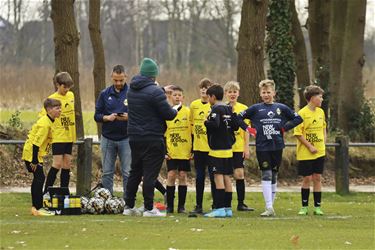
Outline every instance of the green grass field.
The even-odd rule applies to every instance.
[[[342,197],[332,193],[325,193],[323,197],[323,207],[326,214],[320,217],[309,215],[305,217],[300,217],[296,215],[300,205],[300,198],[298,193],[282,193],[278,196],[275,206],[277,216],[273,218],[260,218],[259,214],[262,210],[263,205],[261,193],[247,193],[247,203],[255,206],[256,212],[235,212],[233,218],[217,219],[199,218],[189,218],[185,215],[176,214],[163,218],[126,217],[122,215],[92,215],[41,217],[34,217],[30,215],[30,194],[17,194],[1,193],[1,199],[1,245],[1,249],[171,249],[343,249],[375,249],[374,218],[375,210],[374,203],[375,193],[356,193]],[[188,193],[187,209],[192,209],[194,193]],[[211,203],[206,199],[204,203],[207,207]]]
[[[97,134],[97,130],[96,123],[94,120],[93,115],[94,117],[94,111],[83,111],[83,121],[84,125],[85,135],[95,135]],[[36,121],[38,117],[38,111],[26,110],[20,110],[20,114],[19,117],[23,125],[23,127],[29,129]],[[13,110],[0,110],[0,124],[6,124],[14,113],[17,111]]]

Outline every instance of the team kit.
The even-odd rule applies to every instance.
[[[175,213],[186,214],[191,217],[202,216],[209,218],[233,217],[233,211],[242,212],[254,212],[253,208],[244,203],[246,192],[244,162],[251,157],[256,157],[259,166],[264,208],[259,216],[266,217],[276,216],[275,207],[278,173],[281,164],[284,145],[284,134],[291,130],[297,141],[296,157],[298,161],[298,174],[303,177],[301,185],[301,208],[295,213],[301,216],[309,215],[309,206],[310,186],[313,186],[313,200],[312,215],[324,215],[321,207],[322,189],[321,178],[324,168],[326,133],[325,113],[321,108],[324,92],[319,86],[313,85],[305,87],[304,96],[308,104],[297,112],[286,105],[275,101],[276,92],[274,80],[264,79],[259,84],[259,94],[262,101],[249,107],[237,101],[240,94],[240,83],[231,80],[222,86],[213,82],[207,78],[202,79],[198,85],[200,97],[188,105],[184,103],[184,90],[178,85],[159,86],[155,79],[158,74],[158,66],[151,58],[145,58],[142,62],[139,75],[134,77],[130,83],[126,83],[126,73],[123,67],[115,66],[111,76],[113,84],[104,90],[101,95],[107,94],[101,106],[103,115],[95,115],[96,122],[103,122],[103,129],[101,137],[102,163],[106,164],[105,168],[111,170],[111,165],[104,161],[111,153],[110,145],[123,149],[122,142],[129,144],[123,155],[119,153],[120,161],[125,164],[122,168],[124,191],[124,198],[118,198],[113,195],[113,177],[116,152],[113,157],[112,170],[103,174],[101,184],[96,187],[91,198],[89,193],[83,197],[69,195],[69,186],[73,144],[76,140],[76,131],[74,105],[73,82],[68,72],[60,72],[55,75],[54,80],[57,91],[45,100],[37,122],[32,127],[25,143],[22,156],[27,170],[33,175],[31,190],[32,205],[31,214],[35,216],[52,216],[58,214],[102,213],[120,213],[126,216],[164,216]],[[157,101],[169,103],[170,115],[162,120],[163,146],[159,151],[165,161],[167,170],[166,187],[158,179],[160,168],[155,167],[158,171],[149,175],[146,171],[153,172],[144,165],[137,176],[138,163],[133,162],[133,157],[138,157],[139,152],[129,152],[142,138],[135,143],[134,136],[129,134],[130,148],[128,138],[129,125],[135,114],[127,113],[133,103],[127,94],[128,89],[132,89],[134,79],[146,80],[164,92]],[[192,211],[186,211],[186,199],[188,187],[187,175],[195,169],[195,205]],[[210,210],[204,211],[203,201],[206,176],[209,177],[212,201]],[[140,181],[144,183],[144,205],[136,209],[134,201]],[[46,177],[44,171],[43,158],[52,151],[53,161]],[[156,187],[164,196],[163,204],[153,203],[154,191]],[[249,156],[249,138],[255,138],[255,156]],[[60,171],[60,188],[53,187]],[[135,119],[146,120],[141,113]],[[232,200],[236,200],[235,210],[232,206]],[[237,196],[233,197],[233,187]],[[159,108],[155,107],[156,114]],[[116,136],[121,131],[120,137]]]

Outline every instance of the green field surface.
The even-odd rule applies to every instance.
[[[127,217],[122,215],[95,215],[34,217],[30,215],[30,194],[0,193],[1,207],[0,211],[1,219],[1,249],[375,249],[374,218],[374,193],[356,193],[346,196],[340,196],[333,193],[323,193],[323,204],[324,216],[315,216],[311,213],[307,216],[296,216],[300,205],[300,193],[279,193],[275,205],[277,216],[273,218],[262,218],[258,216],[263,208],[263,201],[261,193],[248,193],[246,202],[256,208],[256,212],[235,212],[233,218],[188,218],[186,214],[174,214],[170,216],[160,218]],[[187,209],[192,209],[194,197],[194,193],[188,193]],[[210,206],[207,195],[204,205]]]
[[[95,135],[97,134],[97,130],[96,123],[94,120],[93,115],[94,117],[94,111],[83,111],[83,118],[85,135]],[[24,128],[28,129],[32,128],[31,127],[36,121],[38,117],[38,111],[24,110],[19,110],[20,114],[19,113],[19,117]],[[12,114],[15,114],[16,110],[0,110],[0,124],[7,124],[7,123],[12,116]]]

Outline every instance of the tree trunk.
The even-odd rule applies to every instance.
[[[308,11],[309,15],[308,20],[308,26],[309,36],[311,44],[312,56],[312,75],[315,83],[323,88],[325,92],[324,97],[323,95],[324,100],[322,106],[326,116],[328,115],[329,96],[329,88],[328,90],[329,82],[329,35],[330,13],[330,0],[309,0],[309,6]]]
[[[366,8],[366,0],[359,0],[355,1],[347,1],[347,11],[344,41],[342,58],[340,82],[338,106],[338,126],[347,134],[351,128],[355,130],[352,126],[358,115],[358,113],[361,109],[361,104],[363,99],[362,68],[365,62],[364,59],[364,53],[363,49],[364,43],[364,32]]]
[[[94,88],[95,104],[100,93],[105,87],[105,58],[100,26],[100,0],[90,0],[89,5],[89,22],[88,27],[90,34],[90,39],[92,44],[94,63],[93,71],[94,83]],[[101,123],[97,123],[98,136],[101,137]]]
[[[295,59],[296,67],[295,72],[296,70],[297,83],[299,98],[299,106],[300,108],[304,107],[307,103],[304,97],[303,92],[306,86],[310,85],[310,78],[308,65],[306,48],[305,41],[302,30],[295,4],[295,0],[290,0],[290,7],[292,15],[292,33],[295,40],[293,48],[294,55]]]
[[[338,114],[338,103],[337,103],[339,96],[337,94],[340,87],[340,77],[343,49],[343,44],[345,32],[346,17],[347,11],[347,0],[332,0],[330,8],[331,14],[330,35],[329,39],[330,53],[330,84],[329,88],[331,93],[337,93],[332,95],[331,94],[330,103],[330,120],[329,118],[331,128],[337,128]]]
[[[76,25],[74,13],[74,0],[68,0],[64,1],[56,0],[51,0],[51,18],[53,22],[54,32],[55,56],[55,68],[56,72],[67,71],[71,76],[74,83],[72,90],[75,96],[75,113],[76,123],[77,139],[84,139],[84,133],[83,124],[81,103],[79,85],[78,55],[79,36]]]
[[[239,31],[239,39],[236,47],[238,54],[237,79],[241,85],[241,92],[240,101],[248,105],[249,105],[259,102],[259,90],[258,86],[259,82],[265,78],[264,69],[264,46],[266,17],[268,6],[268,0],[244,0],[243,2],[241,14],[241,21]]]

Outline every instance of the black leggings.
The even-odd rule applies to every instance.
[[[33,179],[31,187],[32,206],[33,206],[37,209],[39,209],[43,207],[43,187],[45,179],[45,177],[42,166],[38,164],[35,170],[36,171],[32,171],[30,164],[30,162],[25,161],[25,164],[28,171],[33,173]]]

